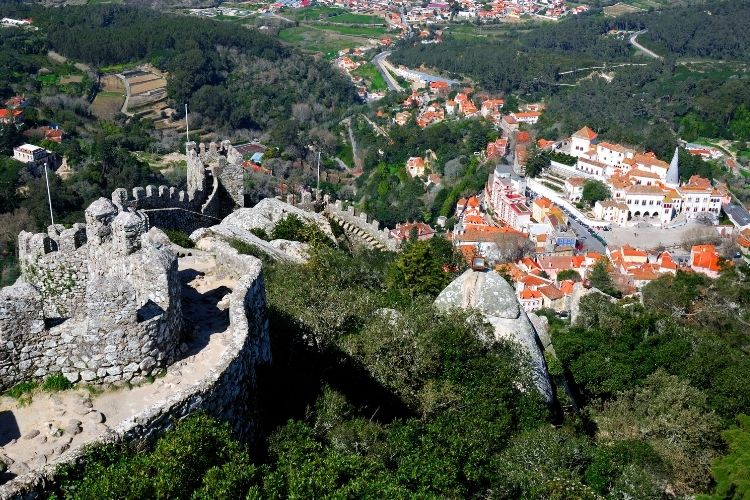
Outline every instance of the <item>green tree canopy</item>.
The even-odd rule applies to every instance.
[[[611,193],[608,187],[604,182],[597,180],[593,180],[589,179],[584,184],[582,194],[582,200],[592,206],[593,206],[596,201],[602,201],[611,198]]]
[[[713,477],[716,483],[712,494],[697,496],[702,500],[712,500],[727,499],[738,500],[750,497],[750,416],[742,414],[737,417],[737,426],[722,433],[722,436],[728,445],[729,449],[729,454],[715,461],[711,469]]]

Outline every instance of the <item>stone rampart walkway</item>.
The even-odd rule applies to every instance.
[[[183,388],[199,383],[225,352],[227,339],[224,334],[229,324],[227,311],[228,295],[236,283],[230,279],[216,278],[214,257],[196,256],[179,259],[179,266],[182,283],[182,304],[188,336],[183,347],[184,357],[167,369],[164,376],[131,388],[108,389],[102,392],[94,389],[79,388],[56,393],[35,392],[30,403],[25,405],[7,396],[0,397],[0,459],[7,464],[7,471],[0,476],[0,484],[54,460],[66,452],[92,442],[111,427],[115,427],[121,422],[138,414],[145,408],[166,398],[179,388]]]

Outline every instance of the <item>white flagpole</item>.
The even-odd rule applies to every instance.
[[[186,102],[185,105],[185,110],[186,130],[186,136],[187,142],[190,142],[189,137],[189,129],[188,110],[188,106]]]
[[[321,152],[319,149],[318,153],[317,172],[317,190],[320,191],[320,166]]]
[[[44,165],[45,177],[48,195],[48,199],[51,221],[51,223],[54,227],[54,220],[51,202],[51,196],[49,183],[48,176],[47,166],[47,162],[45,160]]]

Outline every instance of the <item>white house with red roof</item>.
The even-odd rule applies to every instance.
[[[420,177],[425,175],[427,166],[423,157],[410,157],[406,163],[406,170],[408,174],[412,177]]]

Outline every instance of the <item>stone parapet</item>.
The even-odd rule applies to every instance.
[[[77,224],[68,229],[52,225],[46,234],[20,233],[19,248],[22,277],[15,285],[0,289],[0,390],[6,389],[21,381],[39,379],[54,373],[63,373],[71,382],[110,383],[130,380],[148,375],[168,365],[174,360],[181,341],[182,317],[176,255],[168,238],[156,228],[148,230],[148,220],[144,214],[120,209],[108,199],[100,198],[86,209],[87,225]]]
[[[238,438],[249,441],[254,439],[256,431],[253,424],[257,407],[254,398],[256,383],[256,368],[271,361],[270,345],[264,284],[260,261],[251,256],[241,256],[245,274],[239,279],[230,296],[228,339],[224,352],[207,374],[199,383],[181,389],[162,400],[145,408],[132,417],[121,422],[94,441],[99,444],[125,442],[136,440],[152,441],[174,425],[176,421],[196,412],[204,412],[221,420],[229,422]],[[15,498],[29,499],[36,498],[47,486],[55,481],[58,468],[62,465],[80,463],[85,453],[84,448],[74,448],[41,468],[17,477],[0,487],[0,500]]]
[[[351,205],[345,207],[339,199],[334,202],[327,204],[324,210],[324,214],[342,227],[349,237],[370,248],[388,251],[395,251],[398,247],[398,241],[390,235],[390,231],[386,228],[380,229],[380,223],[376,220],[369,220],[367,214],[363,212],[357,214],[355,208]]]

